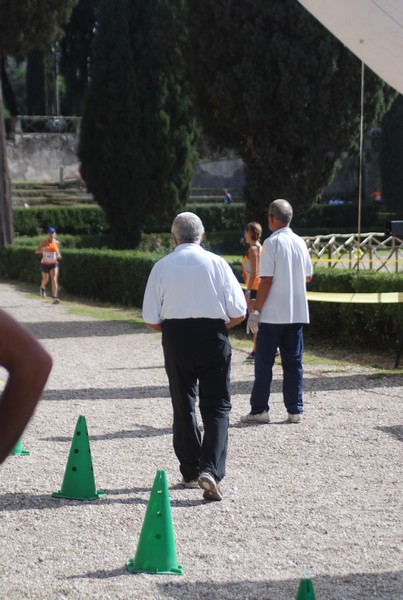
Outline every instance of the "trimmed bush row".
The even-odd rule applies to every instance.
[[[318,302],[310,302],[310,310],[311,324],[307,329],[308,337],[315,339],[328,339],[337,346],[343,345],[349,347],[366,348],[389,351],[397,348],[400,336],[403,331],[403,303],[387,304],[351,304]],[[317,268],[309,287],[311,291],[334,292],[377,293],[388,292],[403,292],[403,279],[400,274],[381,273],[370,271],[361,271]]]
[[[97,205],[77,205],[75,206],[41,206],[26,208],[17,208],[13,209],[14,223],[14,229],[17,236],[34,236],[44,232],[50,225],[55,227],[58,232],[66,234],[103,234],[109,232],[109,227],[102,208]],[[295,215],[292,224],[293,229],[301,235],[311,235],[319,231],[323,234],[341,232],[354,233],[357,229],[357,206],[352,204],[331,206],[324,204],[317,204],[301,215]],[[220,205],[216,204],[192,204],[186,208],[199,215],[207,232],[242,231],[246,223],[245,218],[245,204]],[[364,205],[362,209],[362,227],[374,231],[384,231],[386,220],[395,216],[388,213],[378,213],[373,205]],[[162,223],[157,215],[154,219],[149,219],[144,229],[146,233],[157,232],[170,233],[171,223]],[[266,238],[267,228],[267,223],[262,223],[263,228]]]
[[[60,278],[61,289],[84,298],[103,301],[125,306],[141,307],[146,283],[151,267],[162,256],[157,253],[148,254],[135,251],[121,251],[86,249],[73,249],[63,248]],[[403,329],[403,304],[347,304],[310,302],[311,325],[305,329],[310,338],[330,341],[336,345],[363,347],[381,350],[386,348],[392,350],[397,347],[400,333]],[[312,291],[347,292],[390,292],[403,291],[403,279],[400,275],[371,272],[360,272],[332,269],[318,268],[310,285]],[[32,246],[28,247],[15,245],[6,247],[0,258],[0,267],[2,275],[6,278],[38,284],[40,280],[39,267],[39,257],[34,254]],[[239,280],[242,278],[239,258],[232,266]]]

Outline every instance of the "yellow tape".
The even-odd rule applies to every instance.
[[[403,302],[403,292],[375,293],[332,293],[309,291],[307,293],[308,300],[315,301],[329,302],[346,303],[399,303]]]
[[[366,293],[340,293],[324,292],[308,291],[307,296],[308,300],[313,301],[344,303],[399,303],[403,302],[403,292]],[[246,285],[242,282],[241,287],[246,290]]]

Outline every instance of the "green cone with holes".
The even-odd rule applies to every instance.
[[[301,579],[299,585],[296,596],[296,600],[315,600],[315,595],[311,579]]]
[[[166,574],[183,574],[182,566],[177,563],[170,504],[166,474],[164,470],[157,470],[145,516],[135,557],[127,560],[127,567],[130,572],[135,573]]]
[[[92,461],[86,421],[84,416],[79,416],[72,441],[68,460],[61,490],[52,494],[52,497],[89,501],[97,499],[106,494],[101,491],[96,491]]]
[[[19,439],[10,454],[10,455],[17,456],[30,455],[30,452],[23,449],[23,447],[21,439]]]

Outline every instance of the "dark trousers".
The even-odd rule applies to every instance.
[[[227,328],[222,320],[199,318],[201,319],[175,319],[164,321],[162,331],[162,340],[165,362],[165,368],[168,376],[174,416],[173,440],[174,450],[179,461],[181,474],[186,481],[197,479],[201,471],[208,471],[219,481],[224,477],[227,453],[229,414],[231,408],[229,382],[230,374],[231,352]],[[199,406],[204,428],[204,435],[202,436],[196,420],[197,381],[199,385]]]
[[[252,414],[258,414],[269,409],[269,401],[272,378],[272,370],[277,347],[280,351],[283,373],[283,400],[288,413],[293,414],[301,414],[303,410],[303,398],[302,394],[303,374],[302,358],[303,354],[303,324],[299,323],[293,324],[274,324],[260,323],[257,335],[255,361],[255,378],[250,401]]]

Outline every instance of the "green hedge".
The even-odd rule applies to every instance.
[[[147,254],[134,251],[121,251],[86,249],[61,249],[63,258],[60,262],[60,274],[59,278],[61,294],[65,291],[71,294],[94,300],[98,300],[125,306],[141,306],[148,275],[153,265],[160,256],[156,254]],[[14,246],[6,246],[0,258],[0,266],[2,277],[22,281],[40,285],[40,257],[34,254],[32,247]]]
[[[27,208],[13,208],[14,228],[15,236],[35,236],[46,231],[49,226],[54,226],[59,233],[70,234],[98,234],[109,233],[109,227],[103,209],[97,205],[55,206],[46,205]],[[244,204],[229,205],[201,204],[195,204],[188,207],[189,210],[198,214],[203,222],[206,232],[212,232],[234,230],[242,230],[245,224],[244,219]],[[162,224],[157,215],[154,219],[150,218],[144,228],[146,233],[157,232],[170,233],[171,223]]]
[[[103,301],[125,306],[141,306],[146,282],[152,266],[161,256],[158,252],[146,253],[135,251],[122,251],[62,248],[63,259],[60,270],[61,297],[64,290],[72,294],[86,298]],[[403,304],[349,304],[318,302],[310,301],[311,324],[306,328],[307,336],[312,339],[326,340],[335,345],[344,345],[349,347],[394,350],[397,346],[400,334],[403,329]],[[348,292],[392,292],[403,291],[403,278],[399,275],[366,271],[359,272],[337,269],[317,268],[309,287],[311,291]],[[38,284],[40,280],[39,257],[35,255],[32,247],[15,246],[6,246],[0,258],[0,267],[2,275],[7,278]],[[232,268],[241,282],[242,279],[240,264],[241,258],[233,259]]]
[[[57,231],[69,234],[96,234],[108,232],[109,228],[105,215],[102,209],[98,205],[84,206],[77,205],[75,206],[42,206],[26,208],[13,208],[14,230],[16,236],[35,236],[46,231],[49,226],[55,227]]]
[[[16,236],[34,236],[43,233],[50,226],[54,226],[59,233],[78,235],[85,234],[105,234],[109,233],[109,227],[103,210],[97,205],[53,206],[45,205],[27,208],[14,208],[13,212],[14,220],[14,228]],[[316,204],[300,215],[296,214],[292,223],[292,228],[300,235],[308,235],[332,233],[354,233],[357,229],[357,206],[352,204],[347,205],[331,206],[324,204]],[[239,203],[230,205],[216,204],[194,204],[188,205],[187,209],[198,214],[203,222],[207,235],[218,232],[241,232],[246,224],[245,215],[245,205]],[[371,205],[364,205],[362,209],[362,227],[368,230],[384,232],[386,220],[395,216],[390,213],[380,213]],[[144,227],[145,233],[160,232],[165,234],[170,232],[171,223],[161,223],[157,215],[154,219],[150,217]],[[262,223],[264,233],[263,238],[268,235],[267,223]],[[235,236],[239,239],[239,233]]]
[[[337,345],[356,346],[362,348],[381,350],[391,350],[397,348],[399,337],[403,329],[403,303],[379,304],[349,304],[312,301],[309,303],[311,323],[306,329],[308,337],[313,339],[328,340]],[[312,281],[309,285],[309,289],[313,291],[332,292],[353,292],[360,293],[403,292],[403,279],[401,275],[368,271],[361,271],[318,268],[315,272]]]

